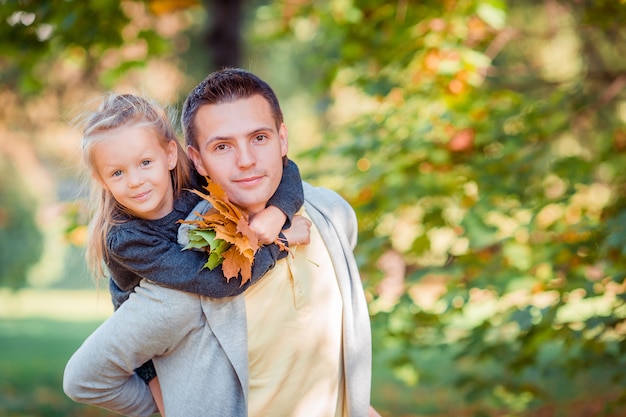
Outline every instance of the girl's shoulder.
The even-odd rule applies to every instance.
[[[181,218],[185,218],[190,211],[199,203],[202,198],[196,194],[186,189],[179,198],[175,199],[174,204],[174,211],[176,211]]]
[[[150,227],[148,221],[140,219],[133,219],[112,225],[107,235],[107,246],[110,250],[114,250],[129,244],[138,244],[144,242],[151,233],[152,228]]]

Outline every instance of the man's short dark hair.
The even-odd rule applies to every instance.
[[[238,68],[226,68],[210,74],[191,91],[184,102],[181,119],[182,129],[187,145],[197,148],[197,132],[195,124],[195,117],[199,108],[204,105],[227,103],[240,99],[244,99],[256,95],[260,95],[269,103],[277,128],[283,123],[283,115],[277,98],[273,90],[267,83],[251,72]]]

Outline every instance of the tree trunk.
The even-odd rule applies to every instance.
[[[211,60],[210,67],[214,69],[220,69],[226,67],[240,67],[242,46],[242,40],[240,35],[243,17],[243,6],[244,0],[205,0],[205,6],[209,15],[210,23],[209,29],[206,35],[205,41],[207,48],[211,55]]]

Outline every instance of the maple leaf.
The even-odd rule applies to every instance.
[[[230,243],[216,237],[216,234],[214,230],[199,229],[193,229],[188,233],[189,243],[182,250],[191,249],[199,249],[207,251],[209,254],[207,261],[203,267],[206,267],[212,270],[221,264],[223,260],[222,253],[226,251],[230,246]]]
[[[212,269],[220,265],[227,281],[240,275],[242,280],[241,286],[250,280],[254,256],[259,247],[258,239],[256,233],[250,228],[248,215],[235,205],[231,203],[223,189],[216,183],[207,178],[207,185],[203,187],[209,194],[196,190],[189,190],[211,203],[212,208],[203,214],[197,213],[199,219],[189,220],[184,220],[180,222],[196,226],[189,233],[190,243],[183,249],[196,249],[205,250],[209,255],[207,262],[204,266]],[[289,250],[284,243],[277,239],[275,243],[282,250]]]

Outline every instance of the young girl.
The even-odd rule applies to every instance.
[[[186,190],[198,186],[198,178],[192,174],[191,164],[177,139],[168,117],[160,107],[138,96],[111,94],[105,97],[98,110],[86,119],[82,143],[83,159],[93,178],[91,198],[92,215],[87,246],[87,261],[98,277],[105,277],[105,264],[110,276],[110,288],[116,310],[126,299],[143,278],[171,288],[217,298],[238,295],[258,280],[280,259],[287,255],[272,243],[284,225],[292,225],[282,236],[292,243],[308,243],[308,224],[295,214],[303,202],[302,184],[296,165],[290,161],[285,167],[281,184],[266,208],[249,223],[259,234],[260,242],[269,244],[261,247],[255,256],[251,280],[242,285],[240,279],[225,280],[220,266],[210,271],[203,267],[208,257],[205,252],[183,249],[177,242],[178,222],[194,209],[201,198]],[[160,391],[150,362],[136,371],[150,386],[160,410]]]

